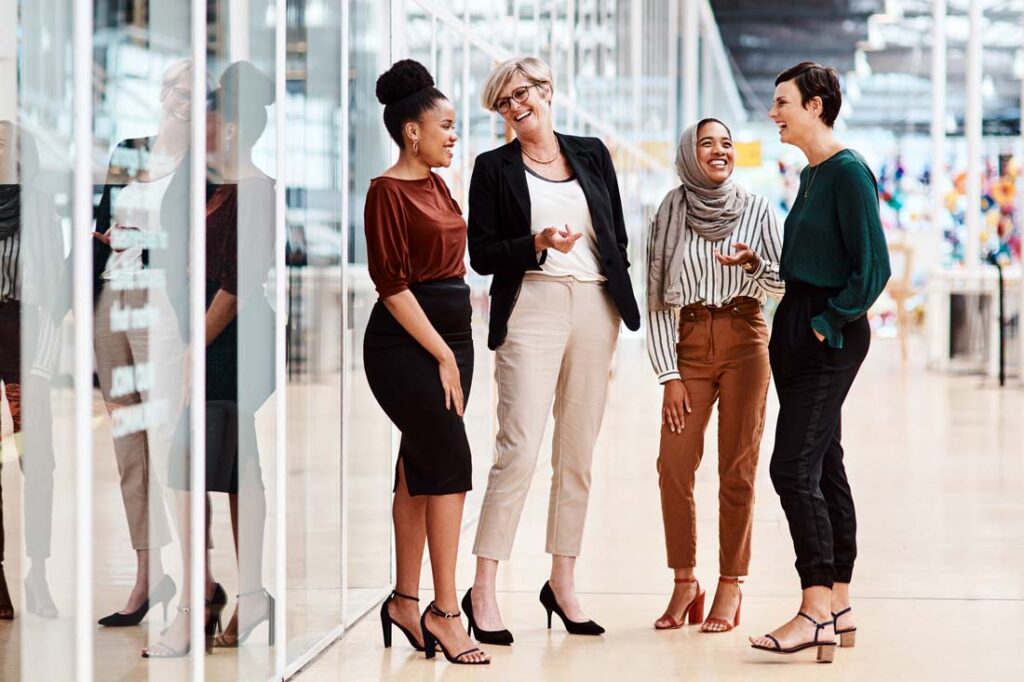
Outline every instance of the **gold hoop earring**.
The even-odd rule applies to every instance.
[[[419,145],[418,141],[413,141],[413,146],[412,148],[414,156],[419,156]]]

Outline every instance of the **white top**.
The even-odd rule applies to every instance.
[[[691,229],[681,231],[683,255],[681,272],[674,275],[680,277],[682,282],[682,306],[697,303],[720,307],[739,297],[750,297],[764,303],[769,295],[781,297],[786,290],[779,274],[782,245],[782,231],[776,213],[766,198],[750,193],[737,227],[730,236],[719,242],[710,242]],[[660,383],[681,378],[678,370],[677,347],[679,327],[679,308],[669,308],[661,311],[648,311],[648,329],[647,340],[649,357]],[[733,243],[745,243],[757,254],[761,262],[759,268],[751,274],[737,266],[723,266],[714,257],[715,249],[724,254],[733,254]]]
[[[147,182],[134,181],[118,191],[114,198],[113,221],[110,232],[111,246],[113,250],[101,278],[110,280],[114,271],[138,272],[143,268],[142,253],[145,248],[158,249],[166,246],[167,235],[163,231],[161,223],[161,210],[164,196],[175,173],[169,173],[159,179]]]
[[[536,234],[549,227],[555,227],[562,231],[567,223],[572,231],[583,233],[570,252],[564,254],[554,249],[548,249],[546,258],[539,273],[551,276],[571,276],[581,281],[605,281],[599,259],[595,233],[586,199],[577,178],[561,181],[546,180],[527,168],[526,173],[531,205],[531,233]]]

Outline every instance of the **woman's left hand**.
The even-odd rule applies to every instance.
[[[815,336],[819,342],[824,342],[825,338],[823,334],[822,334],[812,327],[812,330]]]
[[[716,249],[714,255],[717,261],[721,264],[727,266],[739,266],[747,269],[754,270],[759,263],[759,258],[755,252],[747,245],[740,242],[735,242],[732,247],[734,255],[725,255]]]

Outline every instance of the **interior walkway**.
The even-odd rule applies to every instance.
[[[879,680],[1024,680],[1024,579],[1024,449],[1020,439],[1024,397],[1019,385],[1001,390],[975,377],[951,377],[926,372],[919,359],[901,367],[894,341],[878,339],[847,404],[844,433],[848,469],[858,505],[860,553],[854,583],[859,629],[858,648],[838,651],[834,666],[815,666],[812,653],[802,657],[780,657],[751,651],[745,637],[771,629],[796,611],[799,586],[785,520],[767,474],[777,408],[773,390],[759,471],[753,566],[744,591],[743,624],[730,634],[705,635],[692,628],[656,633],[651,624],[662,613],[672,584],[665,564],[655,463],[658,441],[660,396],[639,339],[622,341],[605,425],[596,456],[590,514],[577,580],[585,609],[609,631],[601,638],[569,637],[558,624],[549,632],[536,594],[546,578],[548,560],[542,549],[549,468],[541,464],[525,510],[513,558],[499,574],[500,605],[517,641],[512,648],[489,647],[494,664],[484,670],[427,661],[396,636],[394,649],[383,650],[376,611],[372,611],[298,677],[303,681],[349,679],[634,680]],[[697,482],[700,528],[698,577],[712,590],[717,576],[716,453],[709,448]],[[458,577],[460,593],[472,582],[471,528],[463,538]]]

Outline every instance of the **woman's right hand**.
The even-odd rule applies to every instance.
[[[548,227],[536,234],[534,238],[535,244],[535,249],[538,253],[548,248],[553,248],[562,253],[568,253],[582,236],[583,232],[573,232],[567,223],[563,230],[559,230],[552,226]]]
[[[668,426],[671,432],[680,433],[685,427],[685,414],[692,412],[689,395],[684,382],[679,379],[674,379],[664,383],[664,394],[662,412],[662,426]]]
[[[460,372],[454,354],[449,350],[439,361],[439,374],[445,397],[445,407],[450,410],[454,404],[456,412],[460,417],[464,415],[464,398],[461,386]]]

